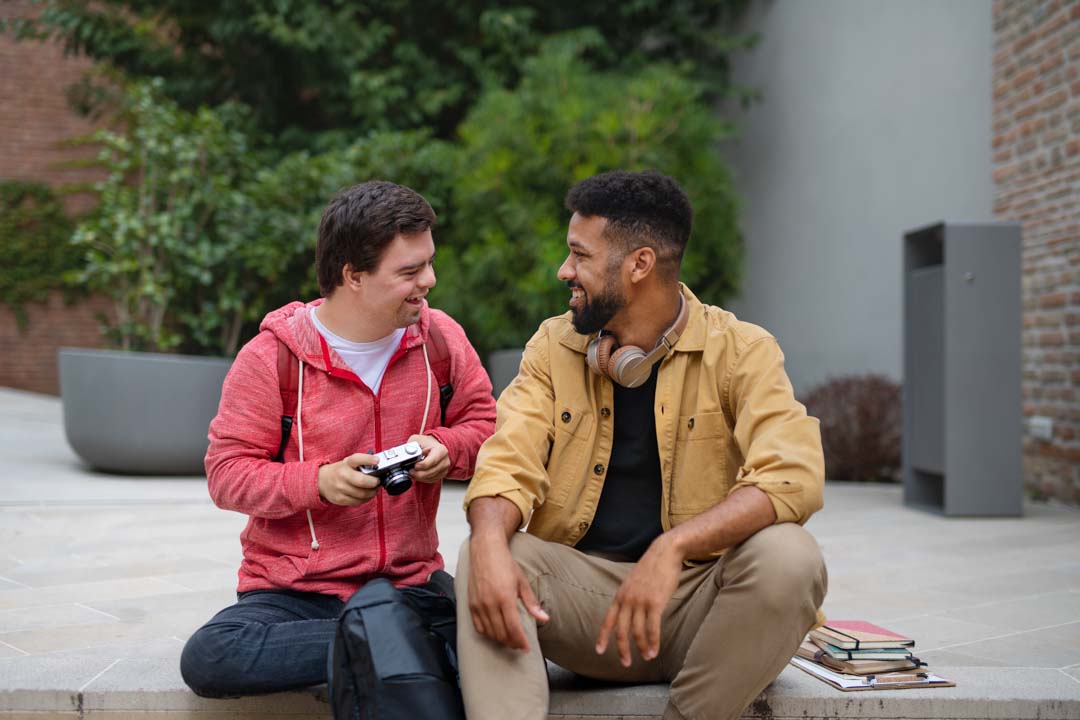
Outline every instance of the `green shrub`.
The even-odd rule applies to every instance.
[[[15,180],[0,181],[0,300],[13,310],[20,326],[26,327],[25,304],[46,299],[50,291],[62,285],[61,277],[79,264],[77,257],[68,245],[72,224],[54,191],[40,183]]]
[[[108,176],[93,187],[101,199],[95,211],[78,224],[71,241],[81,253],[81,266],[69,274],[69,280],[113,298],[115,319],[105,327],[112,341],[122,349],[163,350],[178,348],[186,338],[200,351],[234,353],[240,327],[251,311],[245,292],[259,279],[246,276],[237,251],[251,238],[229,222],[249,200],[241,189],[246,178],[253,174],[254,158],[247,150],[247,135],[236,128],[230,107],[186,113],[162,95],[159,83],[135,83],[125,93],[122,118],[125,131],[101,129],[85,140],[99,146],[98,162]]]
[[[457,170],[453,180],[450,219],[439,235],[438,282],[432,302],[460,319],[480,352],[506,347],[521,347],[543,319],[566,310],[566,290],[555,274],[566,254],[565,235],[569,215],[561,203],[571,184],[599,172],[615,169],[639,170],[652,168],[673,176],[684,186],[695,208],[694,232],[683,263],[683,278],[704,301],[719,303],[737,288],[741,243],[736,224],[736,199],[728,172],[715,147],[731,130],[701,99],[703,90],[682,67],[652,64],[635,74],[595,72],[581,57],[596,39],[586,32],[550,39],[536,57],[526,62],[522,82],[513,90],[491,89],[481,98],[460,129]]]

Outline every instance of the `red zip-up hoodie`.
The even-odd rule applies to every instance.
[[[431,434],[447,447],[451,464],[448,479],[466,479],[472,476],[477,450],[494,429],[495,407],[490,381],[462,328],[445,313],[423,306],[419,322],[407,328],[400,347],[390,361],[376,396],[351,370],[315,329],[309,314],[321,300],[306,305],[297,301],[266,315],[260,327],[261,332],[241,349],[224,382],[218,413],[209,427],[210,444],[205,461],[210,494],[217,506],[251,516],[240,538],[243,551],[238,590],[283,589],[336,595],[344,601],[369,580],[384,576],[398,586],[424,584],[432,572],[442,568],[435,519],[442,485],[416,482],[406,493],[392,497],[381,489],[371,501],[355,507],[336,506],[321,500],[317,483],[318,468],[358,452],[379,451],[405,442],[413,434]],[[282,464],[273,460],[281,440],[282,402],[277,367],[278,341],[284,342],[304,365],[297,412]],[[429,372],[423,350],[431,321],[440,325],[450,353],[450,374],[455,393],[443,420],[440,416],[438,382],[431,373],[428,420],[422,429]]]

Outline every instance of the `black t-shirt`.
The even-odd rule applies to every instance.
[[[613,445],[603,489],[590,529],[576,545],[579,550],[598,553],[610,558],[627,561],[637,561],[663,529],[660,521],[662,494],[660,462],[655,424],[654,403],[657,374],[660,363],[656,363],[648,380],[640,387],[631,389],[614,384],[614,403],[613,414],[614,428]]]

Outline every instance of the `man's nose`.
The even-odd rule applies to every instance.
[[[570,281],[576,276],[571,265],[571,259],[569,255],[564,261],[558,270],[557,277],[560,281]]]
[[[436,285],[437,281],[433,266],[429,265],[422,273],[420,280],[421,286],[430,289]]]

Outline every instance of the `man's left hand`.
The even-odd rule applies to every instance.
[[[449,472],[451,465],[447,448],[434,437],[427,435],[412,435],[407,441],[419,443],[424,453],[424,458],[411,468],[410,476],[415,482],[434,483],[441,482]]]
[[[664,609],[676,590],[683,563],[683,556],[667,533],[657,538],[638,562],[619,588],[602,624],[596,643],[596,652],[601,655],[606,651],[612,630],[616,631],[615,638],[621,664],[625,667],[631,666],[630,634],[645,661],[655,660],[659,653],[661,620]]]

